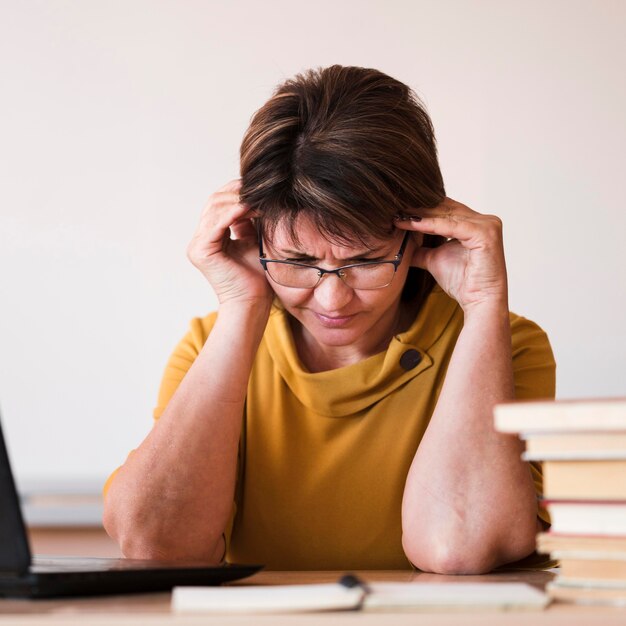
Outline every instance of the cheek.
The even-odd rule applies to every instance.
[[[402,275],[398,275],[394,278],[394,282],[388,289],[365,291],[354,291],[351,303],[356,308],[362,307],[366,311],[375,311],[388,308],[403,289],[404,281],[406,277],[406,272]],[[275,295],[286,309],[296,309],[308,306],[315,297],[315,290],[303,290],[287,288],[270,282]]]
[[[308,301],[312,292],[311,290],[304,290],[288,288],[278,285],[272,281],[269,282],[276,296],[285,307],[296,307],[301,305]]]
[[[395,299],[395,294],[386,288],[382,290],[374,290],[361,292],[359,299],[363,307],[371,311],[378,311],[386,309],[392,304]]]

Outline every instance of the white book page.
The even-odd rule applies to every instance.
[[[172,596],[172,609],[176,612],[215,612],[238,613],[282,612],[297,612],[353,609],[360,606],[365,592],[359,587],[349,588],[336,583],[325,584],[216,587],[175,587]]]
[[[176,612],[247,613],[273,613],[357,609],[375,610],[492,609],[498,610],[519,609],[541,609],[549,602],[548,597],[540,591],[524,583],[371,583],[367,585],[370,591],[367,596],[360,587],[348,588],[339,584],[286,585],[276,586],[196,587],[175,587],[172,597],[172,609]]]

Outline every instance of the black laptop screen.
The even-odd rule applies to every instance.
[[[30,565],[31,557],[18,498],[2,431],[2,427],[0,422],[0,572],[20,574],[26,572]]]

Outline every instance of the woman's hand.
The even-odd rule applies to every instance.
[[[508,306],[507,278],[502,237],[502,223],[499,217],[477,213],[465,205],[447,197],[436,208],[420,208],[410,215],[401,215],[396,220],[397,227],[417,233],[439,235],[448,238],[447,242],[437,248],[416,247],[411,264],[429,271],[443,290],[457,301],[466,313],[478,306],[487,305]]]
[[[187,254],[192,263],[201,271],[214,289],[221,305],[227,302],[242,302],[253,303],[261,301],[265,303],[271,302],[273,293],[258,259],[258,246],[256,230],[252,221],[253,216],[247,208],[239,202],[239,190],[242,183],[238,179],[230,182],[211,195],[201,217],[199,226],[188,247]]]

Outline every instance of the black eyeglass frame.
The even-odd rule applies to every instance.
[[[267,265],[273,263],[304,267],[318,270],[318,278],[317,283],[311,287],[306,287],[305,289],[313,289],[317,287],[325,274],[336,274],[341,280],[345,282],[341,272],[347,269],[358,267],[376,265],[390,264],[394,266],[394,273],[391,280],[385,286],[363,289],[361,290],[372,290],[385,288],[391,284],[399,266],[401,264],[404,253],[411,231],[406,231],[399,250],[394,259],[382,261],[369,261],[345,265],[334,269],[325,269],[320,267],[298,262],[274,259],[267,259],[263,249],[263,241],[260,224],[258,224],[259,260],[263,268],[274,282],[276,282],[268,271]],[[303,287],[293,287],[277,283],[288,288],[301,289]]]

